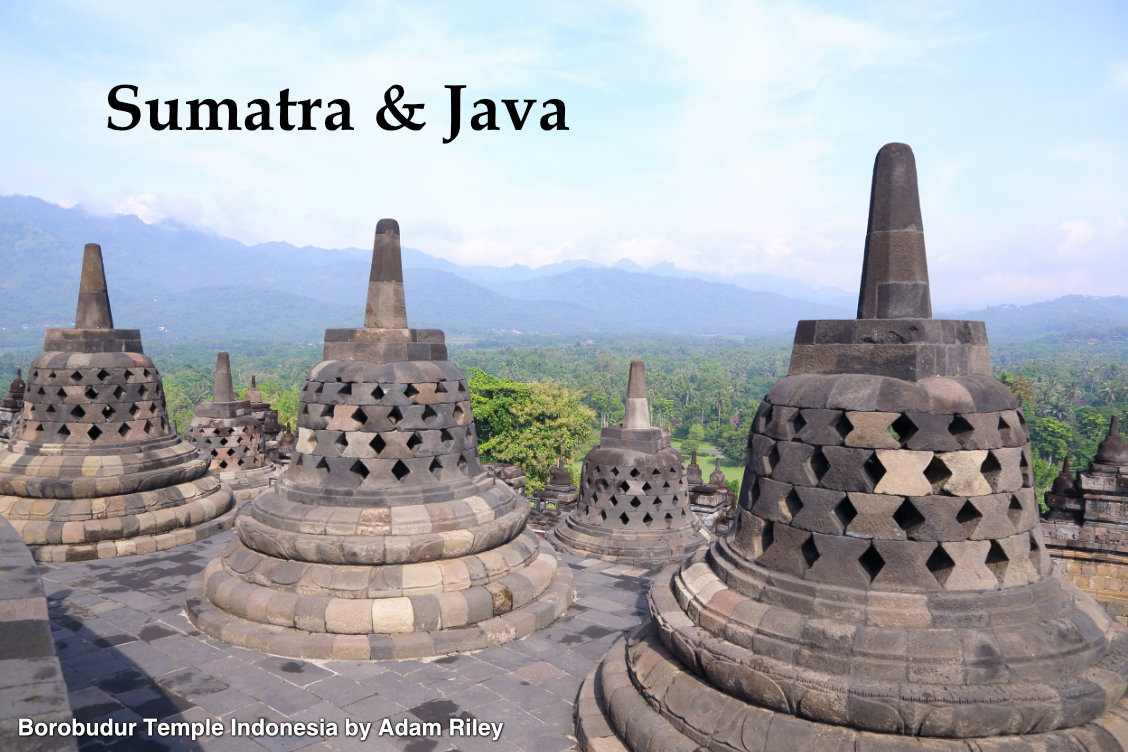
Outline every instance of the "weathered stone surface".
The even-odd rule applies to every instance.
[[[1049,566],[1035,517],[1027,433],[1014,396],[992,379],[983,324],[931,320],[914,166],[908,146],[886,146],[877,157],[859,311],[855,322],[799,322],[790,375],[769,389],[753,421],[739,513],[729,534],[657,576],[649,594],[650,620],[609,653],[581,690],[576,735],[584,748],[752,750],[1038,750],[1127,749],[1128,634]]]
[[[566,609],[573,597],[570,573],[524,529],[529,504],[503,480],[487,473],[479,459],[469,393],[463,373],[446,359],[441,332],[406,329],[397,224],[383,219],[377,228],[365,329],[327,331],[324,360],[313,368],[301,392],[295,456],[275,485],[251,502],[239,519],[236,539],[206,570],[200,595],[189,598],[188,612],[195,625],[212,636],[243,647],[294,656],[357,660],[412,657],[479,649],[516,639],[550,623]],[[236,414],[244,403],[231,403]]]

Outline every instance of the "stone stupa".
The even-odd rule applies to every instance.
[[[729,533],[682,564],[660,572],[649,594],[650,620],[613,646],[582,687],[577,712],[577,735],[586,750],[894,751],[967,752],[1120,750],[1128,746],[1128,634],[1053,568],[1042,542],[1030,469],[1028,437],[1018,401],[992,374],[983,323],[932,319],[913,153],[903,143],[884,146],[876,158],[858,319],[798,322],[789,375],[770,388],[753,423],[737,521]]]
[[[16,378],[10,383],[8,392],[0,400],[0,440],[10,439],[14,435],[18,433],[19,423],[22,414],[26,384],[22,377],[22,369],[17,368]]]
[[[581,473],[579,497],[575,508],[545,536],[559,550],[581,556],[591,556],[620,563],[656,569],[688,555],[708,542],[709,535],[690,508],[683,460],[679,451],[671,447],[668,427],[651,427],[643,362],[633,361],[630,366],[624,424],[602,429],[600,443],[585,456]]]
[[[32,362],[25,390],[22,422],[8,449],[0,452],[0,509],[40,561],[74,561],[147,553],[189,543],[230,528],[234,515],[232,494],[208,468],[195,446],[180,439],[169,424],[160,374],[150,358],[143,354],[139,330],[114,329],[99,245],[86,244],[74,329],[47,329],[43,353]]]
[[[239,400],[234,392],[228,352],[219,352],[217,359],[212,400],[198,403],[185,437],[197,445],[202,455],[210,459],[210,469],[228,485],[239,499],[253,498],[281,470],[267,459],[262,423],[252,414],[252,403],[247,400]]]
[[[256,376],[252,374],[250,384],[245,392],[244,399],[250,403],[250,413],[260,422],[267,459],[273,461],[279,459],[279,439],[284,427],[278,421],[279,416],[278,411],[272,408],[270,404],[264,401],[262,393],[257,384]]]
[[[293,459],[272,488],[243,507],[234,541],[204,571],[203,592],[189,597],[187,607],[192,622],[209,635],[240,646],[281,655],[309,658],[366,659],[417,657],[480,649],[517,639],[556,620],[573,600],[571,572],[525,528],[528,502],[481,469],[467,381],[459,369],[447,361],[442,331],[407,328],[398,223],[386,218],[377,224],[364,328],[327,330],[322,361],[313,368],[302,390]]]

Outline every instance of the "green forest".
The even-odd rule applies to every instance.
[[[598,440],[598,429],[622,421],[629,361],[644,360],[653,423],[668,426],[685,455],[694,449],[719,453],[730,481],[739,477],[750,422],[766,389],[787,373],[790,343],[782,340],[747,340],[719,337],[650,337],[609,337],[568,343],[514,346],[499,342],[450,345],[450,359],[461,367],[469,379],[483,460],[519,463],[526,471],[532,491],[542,486],[558,456],[566,456],[575,471],[582,456]],[[1040,492],[1047,488],[1067,455],[1075,468],[1085,467],[1106,434],[1112,414],[1128,414],[1128,329],[1058,335],[1031,342],[992,347],[995,374],[1020,398],[1030,427],[1036,484]],[[321,359],[321,347],[242,342],[229,345],[236,388],[242,394],[254,375],[266,401],[279,411],[281,423],[295,423],[300,387],[310,368]],[[216,351],[200,345],[158,343],[147,351],[163,373],[169,413],[182,434],[192,418],[194,403],[211,397]],[[30,349],[0,351],[0,378],[11,379],[17,366],[25,369],[38,352]],[[708,453],[700,463],[707,476],[714,461]]]

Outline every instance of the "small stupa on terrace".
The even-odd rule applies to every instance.
[[[690,508],[683,460],[679,451],[671,447],[669,427],[653,427],[650,422],[644,366],[640,360],[630,364],[625,415],[623,425],[602,428],[600,444],[589,452],[583,463],[579,496],[575,507],[545,537],[561,551],[649,568],[659,568],[688,555],[708,542],[709,535]]]
[[[9,448],[0,449],[0,509],[40,561],[73,561],[147,553],[189,543],[231,527],[234,515],[232,494],[209,469],[194,445],[179,439],[168,421],[161,377],[151,359],[143,354],[139,330],[114,329],[99,245],[86,244],[74,329],[47,329],[43,353],[32,362],[25,390],[22,420]]]
[[[525,528],[529,504],[506,484],[486,474],[480,463],[467,381],[459,369],[448,361],[442,331],[407,328],[398,223],[384,218],[376,228],[364,328],[327,330],[322,361],[313,368],[302,390],[293,459],[272,488],[246,505],[238,520],[236,538],[205,570],[202,593],[188,597],[188,615],[202,631],[229,643],[277,654],[310,658],[359,659],[417,657],[484,648],[517,639],[554,621],[573,600],[571,572]]]
[[[198,403],[186,433],[187,439],[195,443],[203,456],[210,459],[210,469],[231,488],[238,498],[251,498],[267,485],[280,469],[267,459],[262,423],[252,414],[252,403],[245,399],[240,401],[234,392],[228,352],[220,352],[217,356],[212,400]]]
[[[1128,749],[1128,633],[1053,568],[1042,540],[1030,469],[1029,442],[1019,403],[992,375],[983,322],[933,320],[913,155],[904,144],[888,144],[876,156],[858,319],[798,322],[789,375],[768,390],[753,423],[737,518],[729,533],[681,564],[659,572],[649,594],[650,620],[613,645],[580,690],[576,735],[585,750],[865,751],[1000,752],[1016,750],[1107,751]]]

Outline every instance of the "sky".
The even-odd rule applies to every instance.
[[[0,194],[23,194],[100,213],[135,214],[148,223],[171,218],[249,243],[276,241],[327,248],[366,247],[381,216],[398,218],[404,245],[463,264],[543,264],[575,258],[608,263],[624,257],[645,266],[666,261],[693,271],[762,273],[855,291],[860,277],[873,158],[884,142],[908,142],[916,154],[934,305],[939,310],[1050,299],[1067,293],[1128,296],[1128,2],[1104,2],[703,2],[612,0],[543,3],[387,2],[106,2],[0,3]],[[147,100],[178,100],[183,121],[191,98],[233,99],[244,117],[253,98],[276,102],[283,88],[295,99],[348,100],[353,131],[332,131],[315,115],[316,131],[157,131],[148,127]],[[380,129],[376,115],[392,85],[404,87],[403,103],[424,104],[419,131]],[[110,90],[121,83],[137,87],[143,122],[127,131],[110,130]],[[497,101],[499,131],[473,131],[468,123],[482,97]],[[512,126],[501,99],[536,100],[521,131]],[[539,128],[549,98],[563,101],[566,131]],[[446,145],[454,85],[463,85],[461,133]]]

